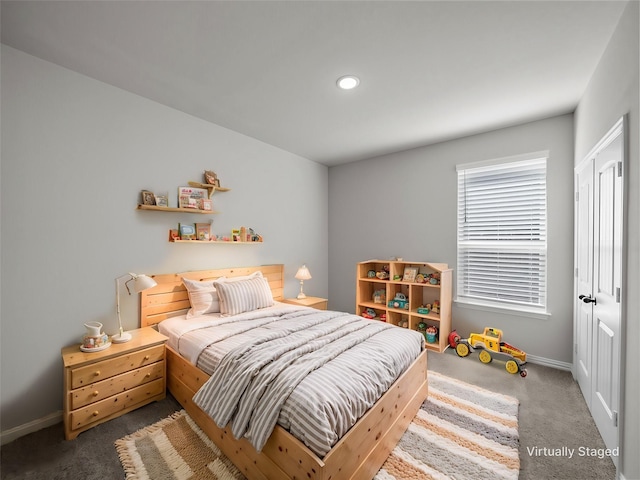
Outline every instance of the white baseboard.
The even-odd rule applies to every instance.
[[[527,354],[527,362],[530,363],[537,364],[550,367],[568,371],[572,371],[572,367],[573,367],[572,363],[562,362],[555,360],[536,356]]]
[[[8,430],[0,432],[0,445],[4,445],[18,438],[28,434],[56,424],[63,421],[63,411],[58,411],[46,416]]]

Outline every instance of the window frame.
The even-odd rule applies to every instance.
[[[548,222],[548,169],[549,151],[539,151],[518,155],[457,165],[457,198],[456,219],[457,255],[456,306],[501,312],[508,311],[515,314],[548,317]],[[493,169],[500,174],[499,169],[517,168],[519,163],[523,171],[530,170],[533,174],[542,167],[544,181],[542,195],[532,186],[530,190],[532,199],[543,212],[534,224],[539,227],[539,238],[514,242],[513,238],[486,240],[468,239],[475,236],[468,225],[463,223],[469,206],[468,191],[465,184],[462,192],[462,173],[487,173]],[[466,269],[469,251],[474,248],[484,250],[489,257],[489,246],[497,253],[506,251],[535,254],[539,256],[535,277],[541,281],[538,294],[543,299],[538,303],[508,300],[498,297],[507,295],[510,290],[495,288],[496,296],[492,297],[481,294],[482,287],[476,291],[470,286],[469,275]],[[514,237],[518,230],[497,227],[486,231],[498,237],[507,230]],[[502,276],[485,268],[484,272],[497,278]],[[536,291],[532,287],[528,287],[530,293]],[[506,179],[508,174],[503,170]]]

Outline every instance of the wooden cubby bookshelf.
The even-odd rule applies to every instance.
[[[440,263],[380,260],[370,260],[358,263],[357,268],[356,303],[356,314],[361,315],[369,309],[373,309],[376,313],[374,320],[382,320],[400,327],[406,323],[406,327],[417,331],[421,322],[438,328],[438,334],[435,343],[426,343],[427,348],[439,352],[444,351],[448,344],[448,337],[451,330],[452,284],[453,270],[449,269],[447,264]],[[406,267],[412,267],[425,277],[431,274],[437,274],[440,278],[439,284],[423,283],[416,281],[403,281]],[[407,300],[406,308],[390,306],[389,301],[393,300],[397,293],[403,293]],[[418,313],[418,308],[428,304],[434,305],[434,301],[439,301],[439,312]],[[379,296],[374,300],[375,292],[384,292],[384,302]],[[378,273],[388,271],[388,278],[379,278]]]

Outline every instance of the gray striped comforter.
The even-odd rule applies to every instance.
[[[341,436],[368,410],[420,353],[423,339],[419,333],[345,313],[302,308],[293,310],[289,308],[281,310],[266,309],[263,318],[241,316],[230,324],[228,319],[221,340],[211,343],[201,355],[206,364],[209,351],[226,352],[221,358],[215,355],[217,365],[210,378],[192,399],[222,428],[230,423],[235,438],[246,437],[259,452],[278,423],[302,441],[320,457],[324,456]]]

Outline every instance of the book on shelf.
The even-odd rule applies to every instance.
[[[196,235],[196,239],[200,241],[208,241],[212,240],[211,223],[195,223]]]
[[[196,238],[196,231],[193,224],[181,224],[183,223],[179,224],[179,231],[180,239],[183,240],[195,240]]]
[[[189,186],[184,187],[178,187],[178,204],[180,208],[204,209],[200,207],[202,204],[202,200],[205,199],[209,200],[208,193],[208,189],[197,188]]]

